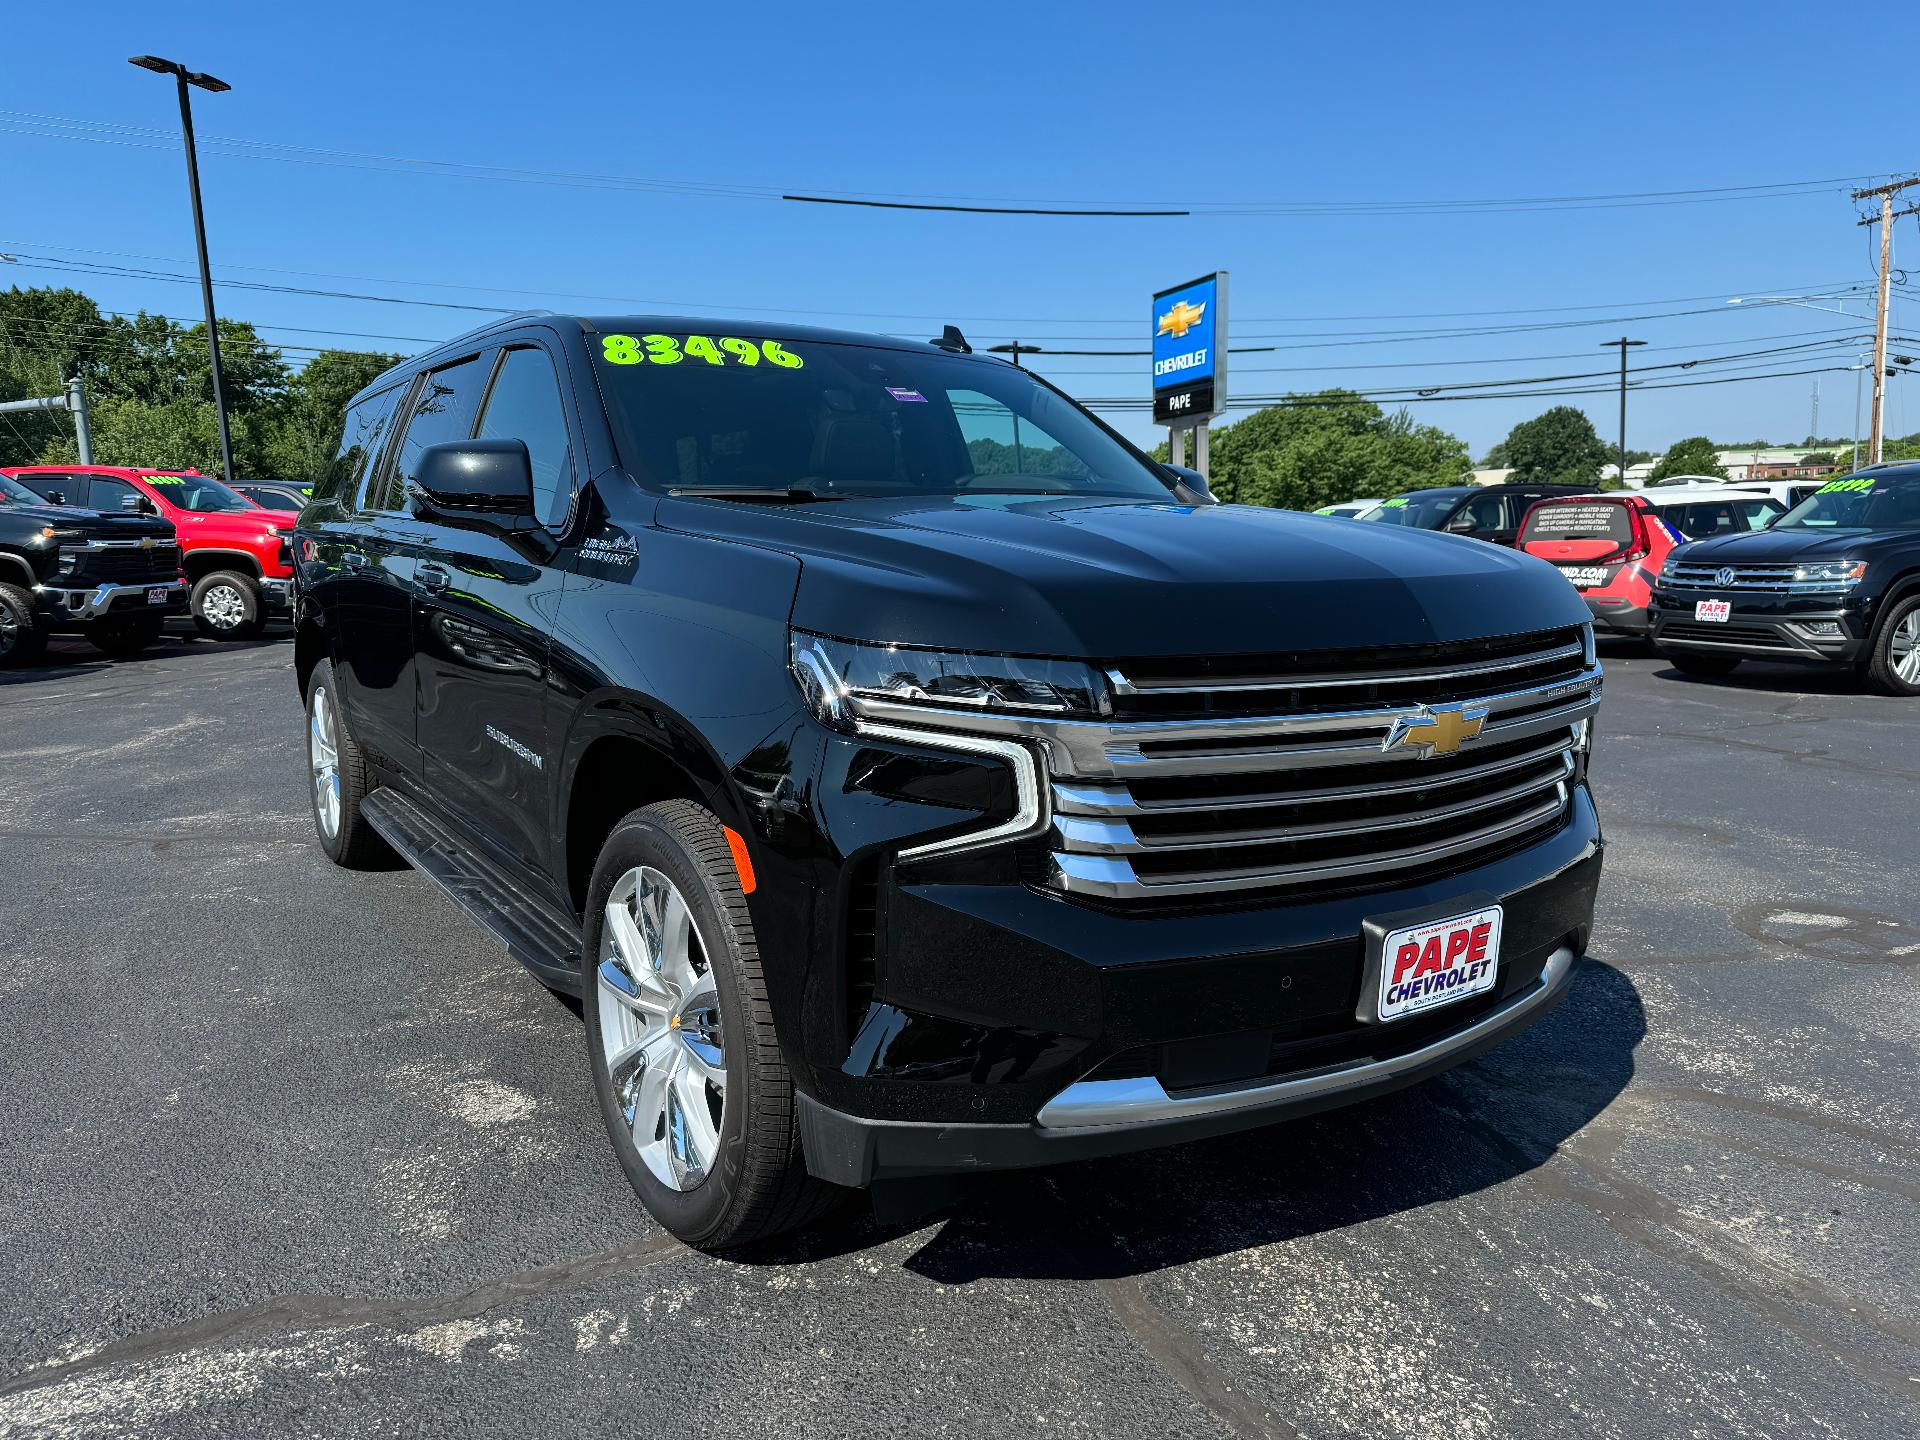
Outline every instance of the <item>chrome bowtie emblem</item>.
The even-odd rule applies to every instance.
[[[1715,582],[1718,587],[1725,588],[1731,588],[1734,584],[1736,573],[1734,568],[1729,566],[1722,566],[1715,573]]]
[[[1456,753],[1464,742],[1479,737],[1487,714],[1486,707],[1470,708],[1464,705],[1422,708],[1418,712],[1397,717],[1380,747],[1384,752],[1404,745],[1416,751],[1422,758]]]

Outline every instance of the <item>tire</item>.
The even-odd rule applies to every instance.
[[[257,638],[264,628],[264,609],[258,587],[252,577],[240,572],[224,570],[207,573],[193,586],[190,609],[199,632],[210,638],[225,640]]]
[[[97,621],[87,628],[86,637],[95,648],[110,656],[131,656],[147,649],[160,638],[164,628],[164,616],[155,615]]]
[[[589,965],[583,996],[591,1073],[603,1120],[623,1169],[646,1208],[671,1233],[696,1248],[718,1251],[763,1240],[818,1219],[849,1193],[808,1175],[802,1153],[791,1078],[776,1038],[754,930],[724,830],[712,814],[689,801],[672,801],[635,810],[616,826],[600,852],[589,887],[583,952]]]
[[[0,668],[30,665],[39,660],[47,647],[48,633],[44,620],[36,611],[30,591],[11,583],[0,583]]]
[[[1732,674],[1741,662],[1741,657],[1682,653],[1674,653],[1665,656],[1673,666],[1684,674],[1706,678],[1719,678]]]
[[[350,869],[390,868],[398,859],[388,843],[373,830],[360,811],[361,803],[370,788],[366,764],[346,725],[330,660],[317,663],[308,681],[306,742],[308,790],[316,835],[322,849],[335,864]]]
[[[1899,601],[1886,615],[1875,635],[1865,669],[1865,677],[1869,686],[1878,693],[1906,697],[1920,695],[1920,594]]]

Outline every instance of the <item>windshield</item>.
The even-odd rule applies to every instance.
[[[0,474],[0,505],[9,502],[33,505],[45,505],[45,500],[5,474]]]
[[[1457,504],[1459,497],[1458,492],[1442,492],[1437,494],[1400,496],[1389,499],[1359,516],[1359,520],[1422,528],[1437,528]]]
[[[1907,472],[1846,477],[1828,483],[1773,524],[1773,530],[1802,530],[1826,533],[1920,529],[1920,472]]]
[[[147,474],[141,477],[155,487],[168,503],[180,509],[197,513],[222,513],[254,510],[260,508],[211,477],[199,475]]]
[[[796,490],[820,496],[1046,494],[1087,495],[1167,502],[1170,487],[1088,414],[1018,368],[944,353],[846,344],[674,333],[599,336],[601,389],[629,465],[658,488],[784,494]]]

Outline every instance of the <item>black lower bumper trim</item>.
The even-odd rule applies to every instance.
[[[838,1111],[803,1093],[796,1093],[797,1116],[809,1172],[817,1177],[843,1186],[864,1187],[887,1179],[1033,1167],[1161,1147],[1263,1126],[1390,1093],[1450,1069],[1525,1029],[1555,1007],[1571,987],[1577,963],[1512,1000],[1500,1020],[1427,1062],[1398,1068],[1376,1080],[1304,1092],[1298,1096],[1232,1110],[1169,1119],[1081,1128],[1052,1128],[1036,1124],[980,1124],[875,1120]]]

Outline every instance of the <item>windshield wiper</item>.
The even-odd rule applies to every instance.
[[[797,486],[783,488],[744,486],[705,486],[701,487],[677,487],[669,489],[667,493],[675,497],[708,498],[755,501],[776,501],[790,503],[837,501],[848,497],[823,493],[809,487]]]

